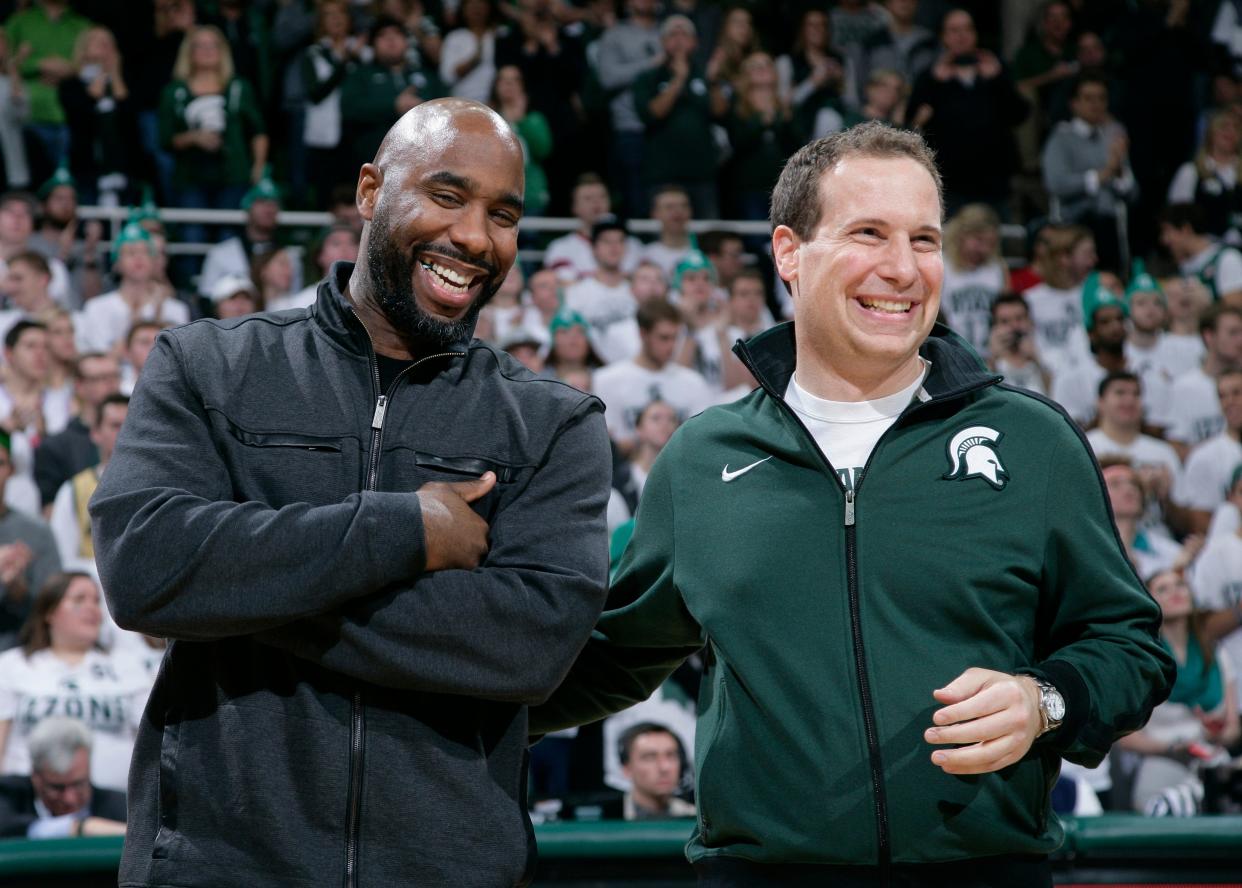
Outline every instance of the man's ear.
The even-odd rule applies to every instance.
[[[775,267],[780,277],[792,286],[798,275],[801,240],[793,230],[785,225],[778,225],[774,230],[772,236],[772,246]]]
[[[383,173],[379,167],[372,163],[364,163],[360,169],[356,192],[356,206],[362,219],[366,221],[371,221],[379,195],[379,190],[383,180]]]

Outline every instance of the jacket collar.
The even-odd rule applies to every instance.
[[[947,400],[999,382],[1003,377],[989,372],[980,359],[963,339],[944,325],[937,323],[919,350],[920,354],[931,363],[931,369],[923,387],[933,402]],[[769,394],[782,400],[797,363],[793,322],[786,322],[762,332],[745,341],[738,340],[733,350]]]

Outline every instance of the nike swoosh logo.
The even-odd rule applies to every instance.
[[[732,472],[728,471],[728,463],[724,466],[721,477],[723,482],[729,482],[744,474],[754,468],[758,465],[772,458],[770,454],[768,457],[764,458],[742,468]]]

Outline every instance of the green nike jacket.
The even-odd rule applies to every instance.
[[[1102,477],[1081,432],[1060,408],[1034,394],[1002,385],[955,334],[938,325],[920,351],[932,364],[923,388],[930,399],[913,403],[881,438],[850,492],[782,397],[794,368],[793,326],[786,323],[735,348],[761,386],[734,404],[712,408],[685,423],[658,458],[643,492],[633,537],[619,565],[604,615],[561,688],[530,713],[532,735],[598,719],[644,699],[690,654],[706,648],[695,749],[698,822],[686,852],[693,862],[719,855],[763,863],[878,865],[944,862],[997,855],[1045,855],[1059,845],[1063,832],[1048,803],[1062,757],[1089,766],[1100,762],[1115,738],[1143,726],[1153,706],[1167,698],[1176,667],[1157,642],[1160,611],[1135,575],[1115,531]],[[1064,695],[1068,712],[1061,727],[1041,737],[1022,761],[997,773],[949,776],[929,761],[933,748],[922,737],[939,705],[931,694],[971,666],[1034,675],[1052,682]]]

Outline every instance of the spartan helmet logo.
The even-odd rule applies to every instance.
[[[946,479],[964,480],[973,477],[981,477],[998,490],[1003,488],[1008,479],[1008,474],[999,459],[994,447],[1001,437],[1001,433],[991,428],[983,426],[973,426],[961,430],[954,434],[948,443],[947,454],[950,464],[950,471],[942,477]]]

